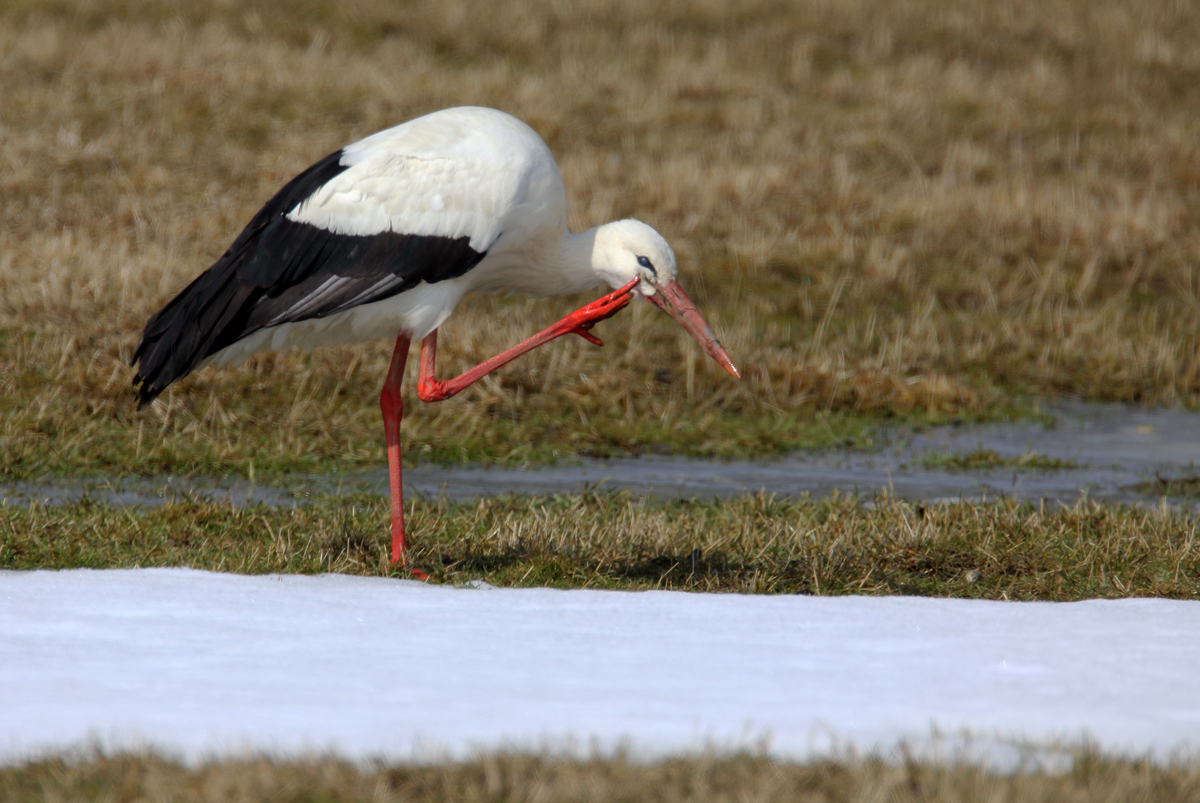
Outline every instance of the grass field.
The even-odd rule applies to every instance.
[[[118,803],[152,800],[205,803],[209,801],[318,803],[463,800],[468,801],[713,801],[846,801],[852,803],[879,801],[947,803],[954,801],[1042,801],[1058,803],[1101,803],[1136,800],[1168,803],[1192,801],[1200,794],[1200,773],[1195,764],[1158,765],[1138,760],[1107,758],[1079,749],[1065,772],[1049,772],[1035,765],[1007,774],[966,763],[934,764],[912,760],[857,759],[799,764],[773,761],[761,756],[692,756],[651,763],[621,757],[581,759],[498,753],[460,762],[357,765],[331,758],[303,762],[260,759],[208,762],[193,769],[152,754],[51,759],[0,770],[0,796],[13,803],[54,800],[103,800]]]
[[[0,11],[0,474],[211,472],[334,470],[383,463],[377,397],[389,344],[259,358],[238,371],[206,371],[182,382],[145,414],[134,413],[127,362],[145,318],[213,260],[276,188],[306,165],[357,137],[441,107],[479,103],[511,111],[541,131],[563,166],[575,229],[632,214],[660,228],[679,252],[684,282],[745,372],[741,384],[726,377],[658,312],[640,304],[601,326],[606,348],[559,341],[442,405],[410,404],[405,436],[409,459],[540,461],[571,453],[655,449],[697,454],[746,455],[860,439],[866,426],[881,421],[1025,414],[1039,395],[1194,405],[1200,401],[1200,147],[1194,133],[1200,102],[1200,20],[1185,3],[1159,2],[721,2],[525,4],[304,0],[291,4],[142,0],[8,0]],[[446,325],[442,341],[447,373],[488,356],[583,301],[476,298]]]
[[[481,579],[495,585],[687,590],[713,592],[954,596],[965,598],[1068,601],[1100,597],[1200,598],[1200,520],[1160,512],[1085,503],[1055,511],[1014,504],[917,505],[880,499],[868,509],[849,496],[820,501],[782,501],[760,496],[717,502],[658,503],[613,494],[543,499],[517,497],[456,504],[413,501],[407,511],[413,562],[437,582],[460,583]],[[88,502],[59,507],[0,507],[0,569],[110,568],[181,566],[240,573],[335,573],[407,576],[407,571],[390,566],[386,500],[371,496],[354,499],[327,498],[291,510],[198,502],[171,503],[145,513]]]
[[[639,303],[599,327],[605,349],[563,340],[527,356],[449,402],[406,409],[406,460],[523,462],[626,451],[760,457],[801,447],[868,443],[877,424],[1038,416],[1041,397],[1200,406],[1200,14],[1175,0],[900,0],[603,1],[386,0],[3,0],[0,4],[0,481],[50,474],[187,473],[281,476],[384,465],[378,398],[390,343],[258,357],[239,370],[205,371],[182,381],[142,414],[134,411],[129,361],[144,320],[217,257],[267,197],[304,167],[356,138],[439,108],[470,103],[498,107],[527,120],[548,142],[565,174],[573,230],[632,215],[660,229],[679,253],[681,277],[745,376],[732,382],[658,311]],[[1200,596],[1197,519],[1132,508],[877,504],[866,509],[852,499],[655,504],[617,494],[545,500],[503,499],[463,505],[410,500],[416,563],[441,582],[775,593],[912,594],[1003,599]],[[499,754],[459,763],[360,767],[334,760],[217,762],[190,769],[154,755],[58,758],[0,769],[0,798],[15,800],[930,800],[1197,800],[1200,761],[1154,764],[1080,752],[1067,772],[993,773],[979,766],[851,759],[798,765],[751,756],[686,757],[654,764]],[[388,574],[384,502],[365,497],[322,500],[291,510],[180,502],[144,512],[87,503],[0,510],[0,569],[184,565],[225,571]],[[469,298],[441,332],[442,373],[466,369],[585,301],[569,299]],[[1062,468],[1032,449],[1015,463],[986,450],[950,456],[934,467]],[[1149,490],[1194,492],[1190,479],[1161,481]]]

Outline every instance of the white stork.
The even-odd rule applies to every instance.
[[[488,108],[462,107],[436,112],[375,134],[327,156],[286,184],[253,218],[224,254],[147,322],[134,356],[140,410],[174,381],[203,366],[239,364],[255,352],[396,337],[395,348],[381,395],[389,467],[393,533],[392,562],[406,561],[400,457],[401,383],[411,340],[422,340],[418,395],[425,402],[446,400],[498,367],[552,339],[573,333],[602,346],[589,330],[639,296],[664,309],[735,377],[739,374],[712,331],[676,281],[676,258],[669,244],[651,227],[632,219],[607,223],[577,235],[568,232],[564,181],[549,148],[532,128],[510,115]],[[442,381],[434,377],[437,329],[468,292],[508,291],[538,297],[571,294],[600,284],[616,289],[515,346],[454,379]]]

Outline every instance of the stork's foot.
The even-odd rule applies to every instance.
[[[632,291],[639,281],[636,277],[622,287],[603,296],[587,304],[560,320],[556,326],[561,326],[564,334],[576,334],[598,346],[603,346],[603,342],[589,331],[597,323],[611,317],[629,304],[633,297]]]
[[[401,554],[399,557],[392,560],[390,568],[392,572],[402,575],[407,572],[412,578],[423,582],[432,580],[430,575],[410,564],[406,554]]]

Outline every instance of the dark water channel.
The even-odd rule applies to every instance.
[[[417,466],[404,471],[406,493],[460,500],[512,492],[531,494],[576,493],[586,489],[627,490],[660,498],[709,498],[763,491],[785,496],[826,495],[835,490],[871,498],[880,490],[908,500],[986,500],[1005,498],[1073,503],[1085,496],[1093,500],[1161,504],[1200,510],[1200,413],[1108,405],[1058,405],[1051,409],[1055,425],[1027,422],[938,427],[925,430],[883,429],[876,433],[877,448],[822,451],[767,461],[726,462],[650,456],[584,461],[539,468]],[[235,503],[299,504],[313,494],[387,493],[387,471],[335,476],[300,476],[289,479],[287,487],[199,477],[101,480],[46,480],[0,486],[0,504],[63,503],[87,496],[113,503],[152,505],[191,494]]]

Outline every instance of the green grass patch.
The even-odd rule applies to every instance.
[[[1136,484],[1133,488],[1142,493],[1190,498],[1200,496],[1200,476],[1189,476],[1175,478],[1156,476],[1154,480]]]
[[[1028,450],[1018,457],[1005,457],[991,449],[986,449],[981,446],[972,451],[949,454],[935,453],[925,455],[920,461],[925,469],[959,472],[998,469],[1008,469],[1038,471],[1057,471],[1083,468],[1083,465],[1072,460],[1046,456],[1032,450]]]
[[[300,473],[342,473],[387,465],[378,393],[390,354],[385,344],[258,357],[240,369],[207,369],[180,382],[144,411],[136,411],[128,365],[114,357],[76,359],[77,346],[14,333],[7,343],[0,325],[0,479],[14,481],[49,475],[104,476],[195,474],[268,478]],[[748,393],[744,385],[715,370],[689,399],[687,372],[669,366],[669,355],[657,354],[623,372],[624,353],[610,366],[607,349],[558,341],[503,369],[454,399],[431,405],[416,400],[411,376],[401,436],[404,462],[545,464],[571,458],[650,454],[671,454],[723,459],[758,458],[801,450],[847,446],[870,448],[880,427],[924,428],[954,422],[1046,418],[1036,399],[995,397],[971,410],[910,409],[836,409],[810,402],[781,409]],[[451,364],[445,375],[469,366],[471,359]],[[571,370],[554,367],[570,357]],[[6,348],[16,356],[4,362]]]
[[[715,502],[656,502],[615,493],[549,498],[510,497],[467,503],[411,502],[407,515],[414,564],[442,584],[480,579],[498,586],[627,589],[671,589],[707,592],[906,595],[1059,601],[1144,596],[1200,599],[1200,521],[1138,508],[1083,504],[1053,511],[1013,503],[920,505],[878,498],[872,507],[840,495],[823,501],[786,501],[760,495]],[[71,505],[0,508],[0,568],[20,570],[181,566],[236,573],[344,573],[381,576],[408,576],[390,566],[387,503],[376,496],[348,499],[325,497],[295,508],[237,507],[200,501],[177,502],[150,509],[122,508],[86,501]]]
[[[179,406],[167,413],[135,412],[131,398],[114,400],[112,415],[81,416],[77,411],[87,403],[59,398],[40,406],[36,390],[0,398],[0,479],[11,481],[53,475],[105,477],[197,474],[267,478],[295,474],[335,474],[387,466],[384,435],[376,389],[365,387],[360,397],[336,394],[337,377],[315,379],[318,391],[328,388],[328,398],[294,405],[291,389],[278,382],[256,396],[172,396]],[[413,399],[408,403],[402,434],[404,463],[546,464],[575,458],[673,454],[723,459],[759,457],[806,449],[873,445],[872,433],[886,420],[879,415],[811,409],[791,414],[764,413],[753,417],[718,408],[693,418],[680,410],[668,411],[669,399],[640,401],[635,413],[591,399],[569,410],[546,398],[511,405],[506,412],[482,411],[470,400],[445,402],[436,410]],[[906,418],[926,424],[942,420],[918,414]]]

